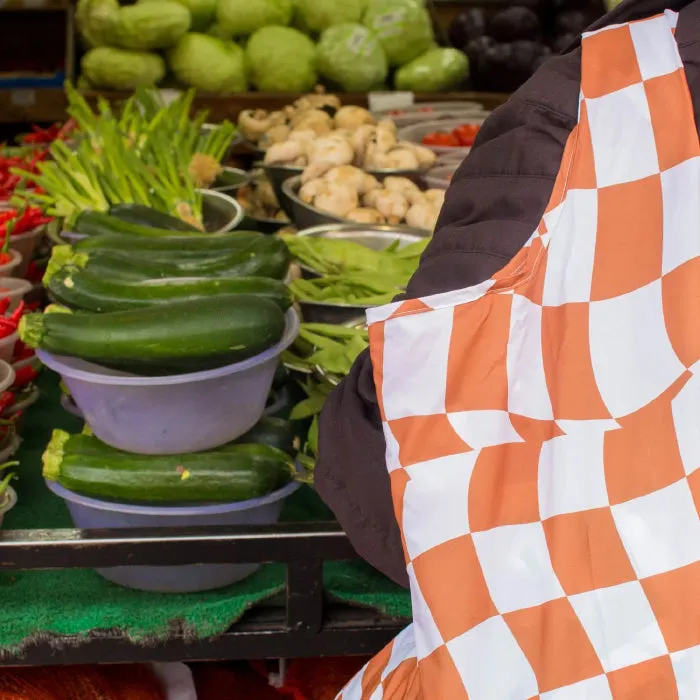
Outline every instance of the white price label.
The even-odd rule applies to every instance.
[[[29,107],[34,105],[36,101],[36,94],[35,90],[29,89],[16,89],[11,91],[10,96],[10,101],[13,106],[24,107]]]
[[[410,92],[373,92],[368,94],[368,103],[370,112],[387,112],[405,109],[412,106],[415,101],[414,93]]]
[[[176,100],[182,95],[181,91],[174,89],[168,89],[159,90],[160,97],[165,105],[169,105]]]

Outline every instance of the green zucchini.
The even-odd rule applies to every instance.
[[[79,494],[106,500],[130,503],[197,504],[243,501],[264,496],[284,486],[294,478],[295,470],[289,456],[276,448],[265,445],[246,444],[227,446],[226,450],[167,456],[145,456],[128,453],[110,447],[93,437],[72,435],[60,430],[55,430],[43,456],[43,473],[45,478]]]
[[[265,241],[255,240],[241,250],[226,255],[212,256],[176,262],[172,259],[162,260],[138,257],[125,251],[95,249],[88,251],[74,252],[70,246],[55,246],[43,280],[45,287],[57,270],[68,265],[85,268],[94,274],[123,279],[140,280],[165,278],[203,276],[226,277],[267,277],[281,281],[286,276],[290,261],[289,252],[286,245],[278,239],[278,243],[272,246]]]
[[[298,451],[298,440],[295,433],[294,425],[290,422],[279,418],[269,417],[263,417],[255,426],[233,443],[220,449],[228,449],[231,445],[242,444],[261,444],[276,448],[294,457]]]
[[[169,215],[142,204],[128,203],[121,203],[112,206],[109,210],[109,215],[123,222],[143,226],[160,229],[170,230],[176,232],[201,232],[180,218]]]
[[[118,234],[133,237],[148,237],[173,236],[173,228],[156,228],[150,225],[139,224],[125,221],[113,215],[102,212],[87,210],[79,215],[73,227],[73,231],[90,237],[105,234]],[[180,232],[181,236],[186,236],[188,231],[190,236],[204,238],[212,235],[190,228]]]
[[[233,254],[244,250],[253,242],[259,242],[262,251],[266,248],[275,249],[276,245],[270,243],[267,236],[254,232],[241,232],[203,237],[196,237],[177,235],[159,238],[139,238],[115,234],[105,234],[81,239],[73,244],[73,249],[78,252],[85,252],[97,250],[132,256],[137,255],[140,260],[153,259],[174,262]]]
[[[72,308],[99,313],[132,309],[168,304],[177,300],[212,298],[225,294],[249,294],[269,299],[278,305],[283,312],[291,306],[291,293],[284,283],[276,280],[259,277],[233,278],[216,277],[168,278],[130,281],[98,275],[77,267],[65,266],[54,273],[48,282],[47,288],[55,300]]]
[[[266,298],[245,295],[227,294],[204,299],[176,301],[167,305],[98,314],[83,312],[72,313],[63,307],[48,307],[45,313],[36,313],[23,316],[19,326],[19,334],[25,344],[57,354],[76,357],[110,367],[125,369],[137,374],[157,375],[209,369],[240,361],[262,352],[281,340],[285,326],[285,317],[278,305]]]

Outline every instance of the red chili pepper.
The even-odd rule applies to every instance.
[[[15,371],[15,379],[13,384],[13,388],[20,388],[25,386],[35,380],[38,376],[39,372],[31,365],[27,365]]]
[[[8,319],[17,327],[21,318],[21,317],[24,312],[25,305],[24,300],[21,300],[18,306],[12,313]]]
[[[15,398],[14,394],[10,391],[5,391],[0,394],[0,414],[15,402]]]

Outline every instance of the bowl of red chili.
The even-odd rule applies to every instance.
[[[439,154],[462,152],[466,156],[474,142],[476,136],[486,118],[481,117],[477,118],[439,120],[412,125],[399,130],[399,140],[420,144]]]

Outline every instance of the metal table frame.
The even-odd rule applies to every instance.
[[[93,663],[118,663],[156,661],[190,661],[358,655],[373,654],[384,646],[407,624],[406,620],[386,617],[372,611],[328,602],[324,597],[322,578],[323,561],[357,559],[357,555],[337,523],[325,522],[232,528],[77,530],[73,529],[0,531],[0,570],[22,570],[89,568],[131,565],[172,565],[243,562],[249,563],[282,562],[287,566],[286,590],[283,605],[258,608],[248,613],[227,632],[218,636],[194,641],[181,634],[153,646],[132,643],[123,633],[98,629],[85,640],[68,638],[61,643],[43,641],[26,648],[20,655],[0,655],[0,665],[26,666]]]

